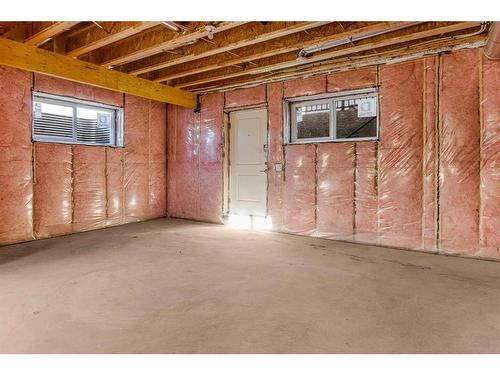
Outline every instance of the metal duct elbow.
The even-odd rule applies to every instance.
[[[485,47],[484,48],[484,54],[487,58],[492,59],[500,59],[500,22],[493,22],[490,29]]]

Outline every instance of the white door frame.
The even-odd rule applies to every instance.
[[[224,198],[223,202],[224,208],[224,215],[229,215],[231,208],[231,204],[230,200],[231,192],[231,146],[232,142],[231,135],[231,128],[230,117],[232,113],[236,112],[263,109],[266,113],[266,121],[265,134],[267,145],[266,167],[267,171],[266,176],[266,202],[265,216],[267,217],[269,213],[269,196],[268,192],[269,188],[269,131],[269,117],[267,105],[259,105],[255,106],[250,106],[226,109],[224,111],[224,152],[223,156],[224,158],[223,167],[224,193],[223,191]]]

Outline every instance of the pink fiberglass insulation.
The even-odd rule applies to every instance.
[[[3,122],[3,136],[0,140],[0,178],[3,188],[0,194],[0,244],[12,243],[37,238],[42,238],[122,224],[126,222],[164,216],[166,212],[166,134],[165,104],[128,96],[125,117],[125,148],[119,148],[31,142],[31,86],[38,91],[123,107],[124,94],[43,75],[29,73],[0,66],[0,117]]]
[[[268,214],[271,218],[273,227],[277,230],[281,229],[283,222],[283,202],[282,197],[284,172],[276,171],[276,166],[279,165],[283,166],[284,161],[283,150],[283,104],[282,100],[283,96],[283,83],[272,83],[267,85],[268,119],[268,145],[269,149],[268,154]]]
[[[73,171],[72,164],[73,154],[71,145],[49,144],[37,143],[35,146],[34,159],[35,163],[34,190],[34,230],[37,238],[43,238],[56,236],[71,233],[73,230],[72,226],[73,204]]]
[[[436,99],[437,57],[429,57],[424,60],[424,86],[423,143],[423,198],[422,235],[423,249],[433,251],[437,249],[436,237],[437,227],[437,161],[436,154],[437,132]]]
[[[483,117],[481,134],[482,138],[481,143],[482,149],[481,182],[481,256],[500,259],[500,61],[495,61],[484,58],[483,71],[483,88],[482,107]]]
[[[461,50],[442,57],[442,78],[440,100],[441,143],[440,148],[440,192],[439,196],[440,214],[440,250],[445,252],[472,255],[477,251],[479,240],[479,137],[480,133],[479,116],[479,72],[480,50]]]
[[[355,229],[354,240],[358,242],[376,244],[378,240],[378,187],[377,164],[378,146],[376,142],[357,142],[355,149],[355,194]]]
[[[2,137],[0,137],[0,182],[1,186],[0,193],[0,244],[5,244],[29,240],[33,238],[32,218],[33,204],[32,170],[32,150],[30,129],[31,109],[31,75],[27,72],[0,66],[0,126],[2,130]]]
[[[266,102],[266,85],[255,86],[255,87],[239,89],[231,91],[225,92],[225,108],[241,107],[246,106],[261,104]]]
[[[355,143],[347,142],[349,143],[326,143],[317,145],[317,166],[316,189],[317,193],[316,212],[316,227],[317,231],[316,235],[333,239],[346,240],[353,240],[354,208],[354,183],[355,161]]]
[[[110,105],[121,106],[123,105],[123,94],[118,92],[113,91],[87,85],[41,74],[35,74],[34,84],[35,90],[56,95],[66,96],[86,100],[93,101]]]
[[[432,251],[457,252],[468,255],[498,258],[499,234],[499,174],[498,170],[499,140],[499,63],[484,60],[481,83],[479,64],[479,50],[451,52],[441,58],[429,57],[382,66],[378,70],[373,67],[277,83],[267,84],[269,154],[268,159],[268,213],[276,230],[307,235],[327,235],[333,238],[350,239],[360,242]],[[321,144],[283,145],[283,98],[316,94],[326,92],[327,79],[329,92],[371,87],[380,81],[380,141]],[[215,115],[221,126],[210,121],[204,125],[202,115],[170,105],[168,126],[169,162],[169,211],[174,216],[199,219],[204,188],[213,193],[217,202],[221,199],[220,177],[223,173],[221,163],[213,152],[223,153],[207,140],[203,146],[202,130],[205,125],[208,137],[218,138],[211,130],[222,132],[222,117]],[[252,88],[226,93],[226,104],[232,108],[260,103],[258,88]],[[208,114],[221,105],[216,99],[205,105]],[[220,212],[220,205],[208,203],[206,213]],[[283,172],[274,170],[280,164],[285,167]],[[443,81],[438,82],[439,70]]]
[[[108,148],[106,150],[106,175],[107,211],[107,226],[118,225],[122,224],[124,212],[123,205],[124,207],[124,194],[123,175],[124,167],[123,162],[124,156],[124,152],[123,148]]]
[[[166,201],[167,197],[166,192],[166,117],[165,104],[154,101],[150,101],[150,145],[149,149],[150,171],[149,197],[150,217],[160,217],[166,215]]]
[[[150,152],[149,156],[150,162],[150,176],[149,197],[150,213],[151,217],[160,217],[166,215],[166,128],[166,117],[165,104],[154,101],[150,101]]]
[[[320,75],[307,78],[297,79],[286,81],[284,84],[284,98],[308,95],[312,95],[326,92],[326,75]]]
[[[313,233],[315,228],[315,201],[316,177],[315,170],[316,156],[315,145],[309,144],[304,145],[287,145],[285,151],[285,160],[286,166],[284,191],[283,195],[284,205],[284,230],[288,232],[309,235]]]
[[[198,189],[199,199],[199,207],[197,219],[212,222],[222,222],[222,157],[222,135],[223,117],[224,93],[216,93],[207,95],[201,97],[201,108],[199,128],[199,185]]]
[[[104,147],[100,147],[79,145],[73,146],[73,231],[77,232],[101,228],[105,227],[106,223],[106,153]]]
[[[416,249],[421,249],[422,217],[422,120],[424,73],[424,61],[420,59],[397,64],[381,66],[380,113],[379,173],[379,209],[378,213],[379,227],[379,240],[381,245],[395,246]]]
[[[189,219],[197,219],[198,195],[198,166],[199,160],[197,131],[199,115],[194,113],[193,110],[172,105],[169,105],[167,111],[168,118],[167,123],[168,160],[167,165],[168,187],[168,213],[170,216]]]
[[[327,75],[327,91],[332,92],[337,91],[350,90],[371,87],[375,86],[377,82],[377,66],[370,67],[361,69],[336,72]]]
[[[168,197],[168,212],[169,216],[213,222],[222,222],[222,161],[223,143],[222,138],[224,94],[220,93],[206,95],[201,97],[201,113],[194,113],[193,110],[171,105],[168,109],[168,129],[167,133],[168,145]]]
[[[141,221],[150,217],[149,200],[149,100],[133,96],[125,95],[125,143],[124,178],[125,222]]]

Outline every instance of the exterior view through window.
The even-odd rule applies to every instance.
[[[61,143],[112,146],[123,147],[123,123],[122,108],[64,97],[40,93],[33,93],[33,116],[32,137],[34,141]]]
[[[289,118],[286,137],[290,143],[300,143],[334,141],[365,140],[378,139],[378,99],[376,90],[371,89],[362,91],[338,93],[329,96],[298,98],[291,99],[288,103],[289,113]]]

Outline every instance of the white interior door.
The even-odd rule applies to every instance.
[[[229,210],[230,214],[242,215],[267,216],[267,110],[262,108],[230,112],[230,163]]]

